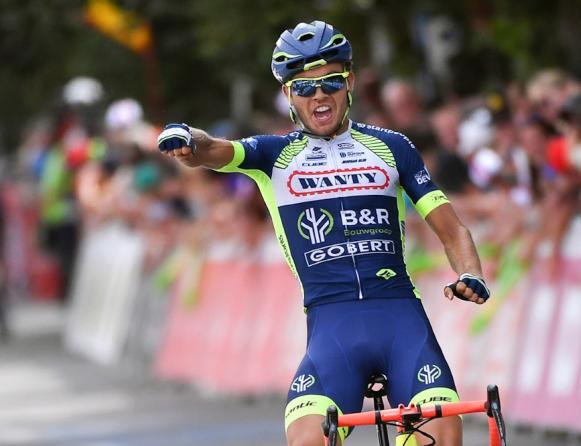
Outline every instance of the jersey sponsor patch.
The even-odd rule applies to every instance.
[[[386,189],[389,185],[389,176],[386,170],[376,166],[346,169],[341,169],[317,172],[295,171],[290,175],[287,183],[290,193],[296,196],[301,196],[328,193],[342,191],[373,189]]]
[[[327,161],[323,160],[325,161],[306,162],[303,162],[302,165],[304,167],[316,167],[325,166],[327,163]]]
[[[299,215],[297,222],[297,227],[300,235],[304,238],[308,240],[313,244],[321,243],[325,241],[325,237],[331,232],[334,224],[334,219],[332,215],[328,210],[320,208],[308,208]]]
[[[346,227],[356,225],[363,225],[384,224],[389,225],[389,211],[384,208],[376,208],[372,209],[348,210],[341,210],[340,212],[342,224]]]
[[[349,151],[343,151],[339,152],[340,158],[350,158],[357,157],[361,156],[365,154],[365,151],[360,150],[360,151],[351,150]]]
[[[343,142],[338,144],[338,149],[341,150],[350,150],[354,149],[355,145],[352,143]]]
[[[339,243],[314,249],[304,253],[305,259],[308,267],[354,255],[385,254],[395,254],[394,242],[390,240],[371,239],[373,240],[367,240]]]
[[[397,274],[394,270],[387,268],[383,268],[378,271],[377,270],[376,276],[382,278],[386,280],[388,280],[397,275]]]
[[[240,140],[243,143],[247,144],[254,149],[258,148],[257,147],[258,142],[256,138],[252,137],[247,137],[249,138],[244,138]]]
[[[422,169],[414,175],[415,180],[418,185],[424,184],[430,181],[431,179],[429,173],[425,167]]]
[[[305,160],[309,161],[313,161],[327,159],[327,154],[323,151],[322,147],[321,147],[316,146],[312,148],[310,152],[305,155]]]

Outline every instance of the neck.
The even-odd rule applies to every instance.
[[[302,129],[302,133],[308,136],[327,140],[331,140],[348,130],[350,123],[349,119],[344,121],[346,122],[342,122],[338,128],[330,134],[324,135],[318,134],[313,132],[305,126],[298,120],[299,125]]]

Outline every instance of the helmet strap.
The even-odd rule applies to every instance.
[[[300,127],[301,129],[305,129],[306,128],[304,124],[299,117],[299,116],[293,103],[292,104],[292,99],[290,90],[289,88],[287,96],[289,107],[289,114],[292,121],[294,123]]]
[[[347,82],[347,106],[344,114],[342,119],[335,130],[332,137],[336,137],[339,131],[343,125],[349,114],[352,103],[352,95],[350,90],[348,80]]]

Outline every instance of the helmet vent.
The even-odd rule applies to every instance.
[[[289,63],[285,66],[288,68],[286,69],[293,70],[303,65],[304,63],[304,59],[300,59]]]
[[[279,55],[273,59],[275,60],[273,61],[278,62],[283,62],[289,59],[288,58],[288,57],[284,55]]]
[[[336,35],[333,39],[331,43],[332,46],[340,45],[344,43],[345,41],[346,40],[344,36],[340,35]]]
[[[337,49],[331,49],[321,52],[321,55],[326,59],[332,58],[336,56],[339,52]]]
[[[304,41],[309,40],[313,38],[315,34],[312,32],[307,32],[302,34],[298,37],[299,42],[300,41]]]

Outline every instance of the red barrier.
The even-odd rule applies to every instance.
[[[298,319],[304,319],[301,309],[301,296],[297,281],[293,278],[285,264],[279,262],[266,264],[259,261],[222,260],[218,261],[207,261],[203,267],[197,305],[193,309],[185,307],[177,296],[172,296],[172,306],[168,319],[167,330],[156,361],[157,374],[164,378],[193,380],[202,387],[226,392],[247,394],[274,391],[285,391],[304,351],[305,335]],[[301,348],[295,348],[298,339]]]
[[[438,271],[431,271],[416,280],[423,296],[423,302],[437,337],[454,374],[457,387],[462,399],[477,399],[482,397],[482,392],[490,382],[497,384],[502,390],[504,401],[510,396],[515,357],[522,317],[522,311],[525,300],[524,288],[527,283],[526,276],[522,276],[509,287],[505,299],[497,294],[502,287],[490,282],[493,298],[487,304],[480,306],[456,299],[450,302],[442,296],[444,284],[455,280],[456,276],[448,267]]]
[[[505,413],[509,419],[553,427],[581,430],[581,323],[581,260],[569,256],[563,262],[556,278],[547,277],[545,262],[540,260],[526,273],[513,269],[504,285],[491,283],[491,290],[503,289],[504,295],[480,307],[457,299],[451,302],[442,296],[442,286],[456,276],[447,268],[429,272],[415,280],[422,292],[424,305],[453,372],[462,399],[479,399],[487,384],[496,383],[501,389]],[[229,393],[249,394],[273,391],[284,392],[304,352],[306,332],[298,285],[282,261],[271,263],[234,256],[226,260],[207,261],[202,271],[198,303],[194,309],[188,308],[174,295],[165,337],[156,362],[157,373],[162,377],[192,381],[204,388]]]
[[[0,190],[0,204],[3,210],[4,224],[4,234],[0,234],[3,239],[4,251],[3,256],[5,260],[7,288],[10,294],[20,298],[29,294],[38,299],[45,300],[53,300],[59,297],[61,291],[59,266],[53,259],[41,253],[37,243],[37,237],[39,222],[38,207],[36,203],[14,184],[3,184]]]
[[[30,291],[32,296],[41,301],[54,301],[62,294],[62,281],[60,265],[56,259],[49,255],[38,252],[36,252],[31,263],[30,280]]]

